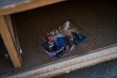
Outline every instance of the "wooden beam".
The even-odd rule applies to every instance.
[[[24,11],[32,9],[37,8],[48,5],[60,2],[64,1],[66,0],[26,0],[26,1],[15,4],[7,5],[3,7],[0,7],[0,15],[5,15],[15,13]]]
[[[20,67],[21,67],[21,63],[17,53],[13,39],[11,34],[10,33],[7,23],[4,16],[0,16],[0,33],[2,37],[3,40],[8,52],[12,62],[15,68]]]
[[[33,68],[29,70],[29,68],[27,71],[23,72],[16,73],[15,75],[9,76],[5,78],[30,78],[28,77],[33,78],[52,78],[59,75],[71,72],[72,71],[86,67],[100,63],[111,60],[117,58],[117,44],[115,44],[107,47],[106,47],[98,49],[91,51],[87,54],[79,56],[80,55],[77,55],[67,58],[63,60],[62,58],[62,60],[58,60],[58,63],[57,61],[50,64],[48,64],[41,66]]]
[[[13,20],[11,19],[11,15],[5,15],[5,17],[7,24],[8,27],[13,40],[16,48],[17,50],[18,55],[21,62],[22,62],[21,51],[21,49],[18,36],[17,31],[15,25],[13,25]],[[14,21],[14,23],[15,23],[15,22]]]
[[[14,31],[12,23],[11,16],[9,15],[5,15],[5,18],[10,32],[14,42],[15,42],[15,38]]]

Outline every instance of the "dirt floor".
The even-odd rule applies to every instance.
[[[37,66],[59,60],[69,57],[73,55],[80,55],[88,53],[89,51],[111,45],[117,43],[117,11],[117,7],[114,1],[113,0],[111,1],[104,2],[100,1],[95,2],[91,1],[68,1],[40,8],[29,11],[24,12],[12,15],[12,18],[15,19],[15,26],[17,29],[18,34],[21,45],[21,47],[23,51],[22,57],[23,61],[23,67],[19,69],[13,69],[11,70],[11,67],[7,68],[3,68],[5,69],[13,71],[10,73],[17,71],[21,71],[31,67]],[[59,59],[52,59],[47,56],[42,50],[41,46],[40,45],[43,40],[42,40],[45,33],[49,32],[57,28],[63,24],[66,20],[70,20],[71,21],[77,26],[85,33],[87,34],[88,38],[70,53],[66,55]],[[5,72],[8,72],[6,71],[2,72],[1,73],[1,74]],[[3,71],[3,70],[4,69],[0,70]]]

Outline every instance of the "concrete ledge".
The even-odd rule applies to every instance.
[[[28,0],[14,4],[8,5],[1,7],[0,8],[0,15],[6,15],[15,13],[24,11],[33,9],[37,8],[48,5],[60,2],[64,1],[66,0]]]
[[[7,77],[8,78],[30,78],[28,77],[32,78],[30,77],[37,78],[48,78],[56,76],[61,74],[68,73],[71,71],[75,70],[89,66],[93,65],[106,61],[117,58],[117,44],[107,47],[92,51],[88,54],[80,56],[76,56],[62,61],[48,65],[38,68],[28,71],[24,72],[11,76]]]

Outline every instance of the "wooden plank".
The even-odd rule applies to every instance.
[[[16,50],[15,45],[13,41],[13,39],[10,33],[9,29],[7,25],[7,23],[4,16],[0,16],[0,32],[3,40],[8,52],[12,62],[15,68],[20,67],[21,67],[21,63]]]
[[[50,78],[61,74],[68,73],[71,71],[75,70],[89,66],[97,64],[103,62],[111,60],[117,58],[117,44],[113,44],[115,45],[110,46],[95,50],[91,51],[91,53],[80,56],[76,56],[63,60],[53,63],[51,63],[51,64],[40,67],[30,70],[28,70],[24,72],[18,74],[17,72],[17,74],[12,76],[8,76],[7,78],[29,78],[27,77],[34,78]]]
[[[44,6],[56,3],[61,2],[66,0],[27,0],[25,1],[20,3],[9,5],[2,7],[0,7],[0,15],[5,15],[14,13],[21,12],[23,11],[32,9]]]
[[[11,15],[5,15],[5,17],[7,24],[8,27],[11,35],[13,39],[17,52],[21,62],[22,62],[21,52],[19,51],[22,51],[20,45],[18,37],[17,31],[12,22],[13,22],[11,18]]]
[[[6,15],[5,18],[10,32],[14,42],[15,42],[15,37],[13,27],[11,17],[10,15]]]

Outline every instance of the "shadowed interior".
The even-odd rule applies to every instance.
[[[117,43],[117,35],[116,37],[117,31],[117,7],[114,3],[113,1],[109,2],[103,2],[99,1],[95,2],[91,1],[66,1],[68,2],[64,2],[56,4],[55,4],[40,8],[25,12],[14,14],[12,15],[13,25],[16,27],[19,38],[19,42],[20,42],[23,53],[22,55],[23,63],[23,67],[17,70],[12,69],[14,70],[11,71],[19,71],[24,70],[28,68],[45,64],[62,59],[73,56],[74,55],[80,55],[85,54],[92,50],[100,48],[111,45]],[[59,59],[53,59],[49,58],[47,54],[42,51],[41,45],[40,45],[43,40],[43,38],[46,33],[51,31],[57,28],[63,24],[66,20],[70,20],[71,21],[78,27],[82,30],[82,32],[86,33],[88,37],[87,40],[86,40],[79,45],[70,53],[65,54],[64,56]]]

